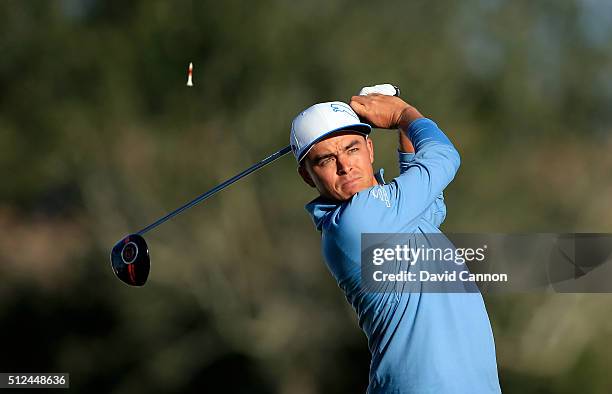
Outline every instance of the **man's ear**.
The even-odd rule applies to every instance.
[[[373,165],[374,161],[374,151],[373,142],[370,138],[366,136],[366,144],[368,148],[370,159],[370,161]]]
[[[297,170],[300,175],[304,181],[306,183],[313,188],[317,188],[316,187],[310,175],[306,169],[304,164],[298,166]]]

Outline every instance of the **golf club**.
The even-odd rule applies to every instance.
[[[204,193],[137,232],[126,236],[115,244],[111,251],[110,257],[112,270],[119,279],[128,285],[137,286],[142,286],[146,283],[150,270],[150,258],[147,244],[143,237],[144,234],[177,215],[203,201],[244,177],[285,155],[291,151],[290,144],[224,182]],[[366,95],[376,93],[400,97],[400,89],[390,84],[383,84],[362,88],[358,95]]]
[[[147,244],[143,237],[144,234],[155,228],[168,220],[203,201],[232,184],[259,169],[283,156],[291,151],[291,146],[286,146],[231,178],[204,193],[137,232],[126,236],[115,244],[111,251],[110,257],[112,269],[115,274],[120,280],[129,285],[136,286],[142,286],[146,283],[150,270],[150,258]]]

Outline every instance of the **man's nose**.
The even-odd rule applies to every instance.
[[[337,165],[337,174],[340,175],[344,175],[348,173],[349,173],[352,168],[352,164],[350,159],[348,155],[344,154],[342,154],[337,157],[336,163]]]

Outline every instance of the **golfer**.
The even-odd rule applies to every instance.
[[[305,206],[322,236],[322,251],[326,264],[358,316],[359,324],[367,336],[371,359],[368,393],[455,393],[459,394],[500,393],[493,335],[481,293],[369,292],[363,288],[361,280],[361,233],[402,233],[441,234],[439,227],[447,214],[441,193],[456,175],[460,161],[459,154],[450,141],[432,120],[423,117],[419,111],[398,97],[374,94],[365,96],[353,96],[350,103],[334,102],[316,104],[300,113],[293,121],[290,139],[292,150],[299,164],[298,171],[305,182],[321,195]],[[367,137],[372,128],[399,129],[399,176],[387,183],[382,179],[382,171],[375,174],[373,168],[374,156],[373,141]]]

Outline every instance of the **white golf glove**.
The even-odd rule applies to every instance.
[[[400,93],[400,89],[390,84],[380,84],[378,85],[363,87],[358,94],[363,96],[375,93],[386,95],[395,96],[399,97]]]

